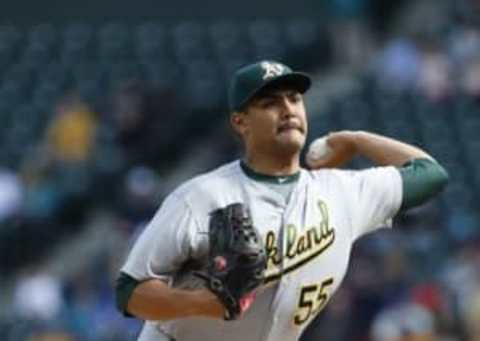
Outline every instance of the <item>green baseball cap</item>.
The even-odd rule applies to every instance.
[[[270,60],[265,60],[259,62],[247,65],[237,70],[231,79],[228,96],[229,96],[229,106],[231,111],[241,111],[255,95],[267,87],[285,84],[287,84],[303,94],[311,87],[311,78],[307,73],[293,71],[290,67],[278,62]]]

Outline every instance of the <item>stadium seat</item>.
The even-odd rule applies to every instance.
[[[60,49],[60,60],[65,63],[73,64],[86,59],[93,57],[93,28],[87,24],[77,23],[67,25],[63,32],[63,43]]]
[[[58,43],[57,32],[53,26],[47,24],[43,24],[34,27],[29,31],[25,48],[22,53],[24,60],[26,60],[32,65],[38,68],[47,63],[51,60],[56,57],[57,53]]]
[[[143,24],[137,27],[134,34],[135,38],[135,50],[136,58],[143,62],[153,62],[158,59],[166,60],[171,58],[171,47],[169,43],[167,32],[165,27],[158,23],[151,22],[149,23]]]
[[[48,24],[41,24],[31,28],[28,34],[28,38],[29,42],[34,42],[41,45],[46,46],[50,49],[55,49],[57,45],[58,41],[58,33],[56,29],[52,25]]]
[[[189,61],[197,59],[208,59],[212,57],[212,49],[208,36],[206,27],[197,22],[189,21],[185,21],[179,23],[172,28],[173,44],[173,50],[175,54],[175,57],[180,64],[184,65],[188,64]]]
[[[210,40],[212,43],[216,56],[221,62],[225,63],[231,60],[247,60],[251,57],[252,53],[250,42],[247,38],[245,30],[242,29],[241,25],[231,21],[220,21],[212,23],[209,27]]]
[[[275,20],[259,19],[250,23],[248,27],[248,35],[252,44],[255,58],[258,60],[265,59],[271,59],[283,61],[286,57],[286,40],[279,23]]]
[[[111,22],[106,24],[100,28],[97,34],[97,53],[101,61],[106,62],[122,60],[127,58],[131,58],[133,53],[132,49],[133,49],[129,27],[123,24]]]
[[[140,64],[146,77],[146,79],[152,86],[163,89],[170,89],[175,91],[182,87],[185,83],[185,81],[180,81],[182,72],[180,67],[177,64],[170,61],[160,60],[154,61],[156,62]]]

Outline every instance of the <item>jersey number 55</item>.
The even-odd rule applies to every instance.
[[[333,278],[329,278],[319,284],[306,285],[301,288],[298,304],[294,318],[294,322],[296,325],[300,325],[304,323],[312,317],[319,313],[325,306],[328,301],[329,297],[328,289],[334,282]]]

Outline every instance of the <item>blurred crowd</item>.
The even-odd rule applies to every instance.
[[[396,34],[386,42],[382,52],[372,66],[379,79],[381,86],[391,90],[400,91],[414,87],[423,95],[432,101],[441,101],[460,93],[465,93],[477,98],[480,94],[480,42],[478,16],[479,9],[471,7],[464,8],[461,4],[466,2],[455,2],[452,10],[452,16],[445,20],[428,25],[425,31],[416,29]]]
[[[152,216],[161,200],[161,190],[158,173],[152,169],[158,168],[159,156],[165,154],[176,127],[165,131],[163,118],[151,115],[161,109],[154,106],[162,102],[162,109],[174,112],[171,102],[173,97],[147,91],[136,81],[122,86],[112,98],[112,114],[102,118],[75,94],[69,94],[58,103],[42,138],[34,150],[23,157],[17,173],[3,168],[0,183],[0,197],[1,223],[0,242],[3,255],[0,265],[5,278],[14,278],[12,294],[0,311],[0,339],[5,340],[132,340],[139,326],[139,321],[123,319],[116,310],[113,298],[112,286],[123,254],[132,235],[138,227]],[[51,270],[45,260],[54,256],[55,247],[77,237],[99,211],[106,212],[108,229],[112,231],[93,254],[70,254],[68,249],[62,261],[66,269],[59,273]],[[74,271],[68,269],[77,258],[85,258],[84,262]],[[170,159],[166,156],[161,159],[165,165],[174,160],[174,155]]]
[[[439,12],[436,2],[424,12],[420,22],[414,22],[411,28],[395,34],[384,42],[369,65],[362,69],[358,88],[349,91],[331,102],[323,114],[324,123],[316,125],[323,129],[330,127],[375,130],[422,146],[432,153],[449,170],[451,182],[442,197],[428,205],[399,216],[394,230],[365,238],[356,245],[346,282],[320,317],[305,335],[305,340],[315,340],[319,335],[325,340],[370,340],[374,341],[421,340],[480,340],[480,220],[478,214],[479,173],[477,165],[480,160],[478,131],[480,120],[480,8],[477,2],[457,1],[439,4],[445,8]]]
[[[452,175],[452,182],[442,198],[398,217],[393,231],[381,232],[363,239],[355,247],[347,279],[330,304],[303,336],[304,341],[320,339],[334,341],[480,340],[480,236],[478,206],[480,187],[480,87],[480,35],[479,8],[474,1],[450,1],[444,7],[425,1],[429,20],[415,22],[388,37],[379,34],[386,23],[368,17],[370,1],[331,1],[332,24],[329,29],[332,37],[329,65],[348,64],[356,67],[358,86],[331,99],[322,111],[312,113],[311,138],[335,129],[363,129],[372,130],[422,145],[443,163]],[[207,136],[225,136],[212,130],[204,108],[198,109],[196,117],[185,115],[185,111],[195,112],[173,89],[132,79],[120,82],[100,101],[90,102],[84,91],[72,91],[59,98],[36,143],[24,147],[17,163],[0,168],[0,269],[11,285],[11,295],[0,308],[0,340],[78,340],[133,340],[140,327],[140,321],[122,318],[114,307],[112,285],[126,250],[156,210],[170,185],[162,181],[168,172],[174,172],[184,151]],[[55,246],[76,238],[90,226],[96,226],[99,220],[106,232],[99,248],[84,254],[64,254],[65,269],[53,272],[46,261],[52,256]],[[216,156],[207,167],[232,159],[233,140],[215,144]],[[315,53],[310,61],[298,61],[299,65],[315,67]],[[363,167],[362,161],[355,161],[351,167]],[[22,137],[22,126],[12,125]],[[364,64],[365,57],[374,55],[370,63]],[[31,117],[24,111],[23,118],[27,122]],[[196,124],[183,124],[188,118]],[[221,36],[227,43],[232,36]]]

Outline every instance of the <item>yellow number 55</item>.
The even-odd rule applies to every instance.
[[[334,282],[333,278],[329,278],[319,284],[314,284],[305,286],[301,288],[298,304],[294,318],[294,322],[296,325],[300,325],[307,321],[311,316],[314,316],[320,312],[325,306],[328,300],[329,296],[328,289]]]

